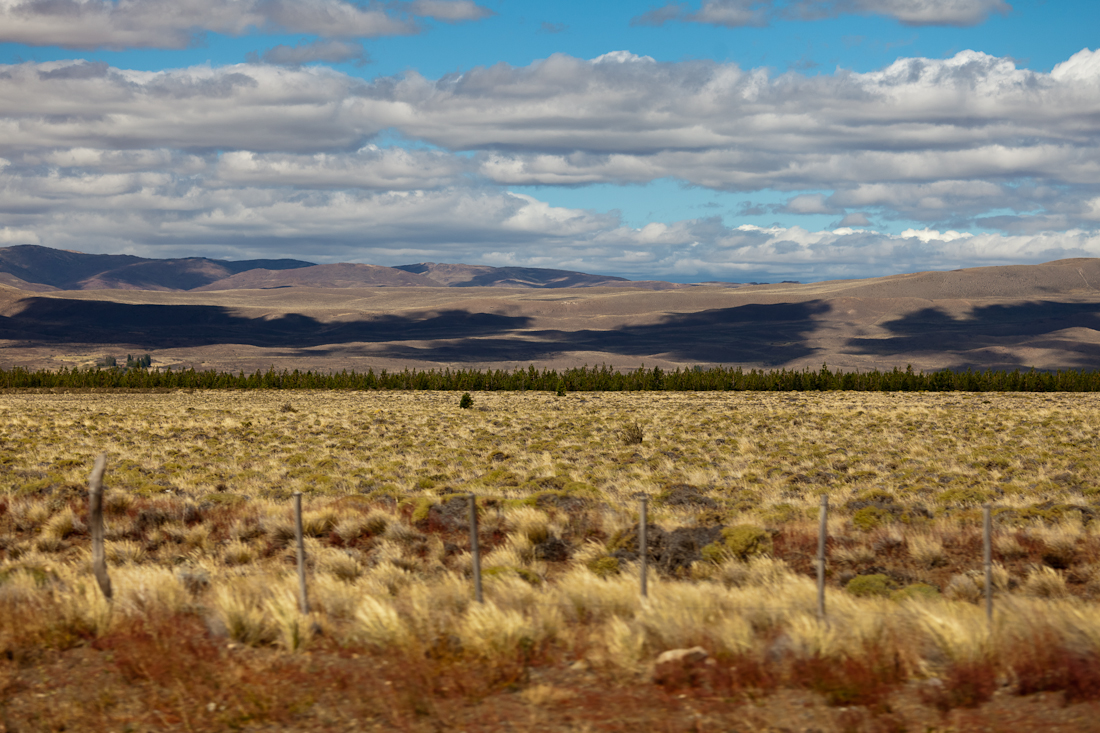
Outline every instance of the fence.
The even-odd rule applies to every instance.
[[[89,481],[89,520],[92,542],[93,572],[104,596],[109,602],[112,597],[112,589],[106,566],[102,512],[103,478],[106,466],[106,454],[101,454],[95,462]],[[829,500],[827,496],[822,496],[820,506],[818,548],[816,559],[817,615],[819,620],[826,621],[826,579]],[[301,492],[296,492],[292,497],[296,543],[297,572],[299,581],[299,608],[304,615],[310,613],[303,528]],[[983,556],[985,609],[988,622],[993,623],[992,505],[986,504],[983,508]],[[470,493],[468,497],[470,537],[474,599],[479,603],[484,603],[476,495]],[[639,565],[639,594],[643,601],[648,598],[648,499],[643,497],[639,501],[638,543]]]

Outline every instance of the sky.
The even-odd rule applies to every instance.
[[[150,257],[277,258],[397,265],[426,261],[559,268],[641,279],[750,282],[814,281],[1100,256],[1100,3],[1095,0],[688,0],[681,2],[474,0],[0,0],[0,245],[33,244],[92,253],[127,253]]]

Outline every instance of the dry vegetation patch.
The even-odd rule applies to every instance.
[[[651,715],[686,694],[716,716],[776,690],[808,690],[836,710],[857,706],[880,726],[904,698],[932,717],[995,701],[997,694],[1057,693],[1074,704],[1100,699],[1100,618],[1093,598],[1100,590],[1100,491],[1094,447],[1100,430],[1100,398],[1091,395],[794,393],[479,393],[462,409],[458,393],[282,392],[167,394],[9,394],[0,396],[0,682],[5,686],[4,716],[41,728],[94,719],[105,729],[137,721],[190,729],[366,723],[415,729],[425,720],[457,722],[506,690],[523,691],[507,704],[526,711],[575,708],[580,716],[598,716],[590,692],[651,683],[653,660],[664,650],[702,646],[708,663],[662,684]],[[107,551],[117,595],[112,605],[102,600],[91,578],[85,483],[94,455],[107,450]],[[994,501],[997,617],[989,628],[980,607],[980,504]],[[820,495],[830,496],[829,623],[814,619],[813,561]],[[290,495],[303,491],[313,615],[297,612]],[[477,494],[487,603],[472,602],[468,494]],[[649,498],[649,601],[638,598],[637,499]],[[80,660],[104,680],[101,695],[72,676],[43,677],[61,659]],[[37,705],[37,694],[68,695],[71,708]],[[340,689],[373,689],[374,701],[350,703]]]

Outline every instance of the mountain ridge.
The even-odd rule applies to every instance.
[[[661,281],[632,281],[625,278],[558,269],[523,267],[500,267],[426,262],[392,267],[357,263],[318,264],[295,259],[218,260],[202,257],[158,259],[126,255],[92,254],[32,245],[17,245],[0,248],[0,284],[32,291],[63,290],[131,290],[196,292],[297,287],[338,288],[367,287],[495,287],[545,289],[601,287],[626,287],[650,290],[673,290],[694,287],[690,285]],[[737,283],[722,283],[727,287],[737,287]]]

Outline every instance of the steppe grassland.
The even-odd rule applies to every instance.
[[[209,633],[254,646],[380,649],[508,663],[579,657],[594,666],[641,671],[664,649],[701,644],[719,658],[759,672],[741,677],[741,686],[806,683],[843,703],[860,702],[868,681],[959,675],[984,663],[993,677],[1036,667],[1034,639],[1054,640],[1045,653],[1073,650],[1100,659],[1100,616],[1089,600],[1098,589],[1100,542],[1091,519],[1100,499],[1095,447],[1100,429],[1100,397],[1074,394],[664,393],[476,393],[473,409],[461,410],[457,393],[209,392],[160,394],[7,394],[0,397],[0,615],[0,644],[10,652],[42,644],[61,648],[108,636],[138,619],[200,617]],[[650,601],[638,598],[632,529],[640,495],[651,497],[650,520],[668,535],[680,528],[748,527],[752,543],[727,534],[681,563],[652,569]],[[87,472],[98,452],[107,451],[107,551],[118,596],[111,606],[91,583],[85,509]],[[997,503],[998,622],[990,630],[978,605],[979,504]],[[821,494],[830,501],[830,624],[815,621],[811,564]],[[297,613],[289,497],[303,491],[313,615]],[[469,546],[459,492],[480,496],[487,604],[471,603]],[[821,659],[846,659],[847,683],[822,682]],[[645,435],[640,444],[623,439],[635,423]]]

